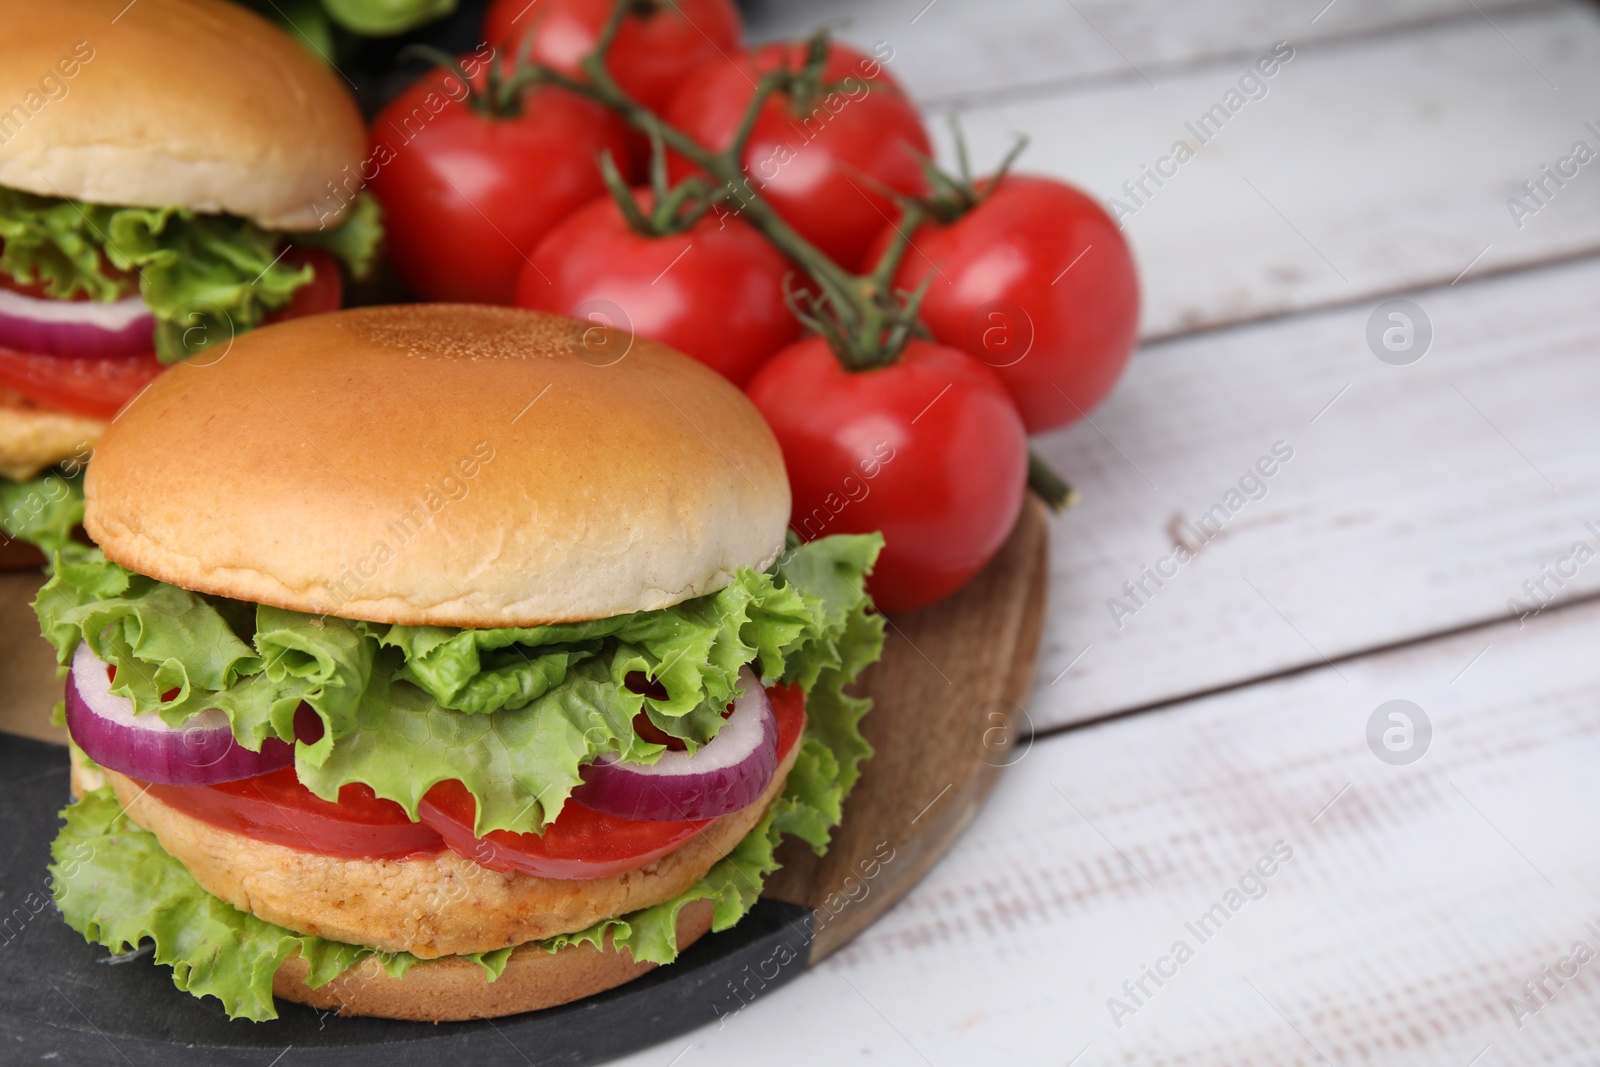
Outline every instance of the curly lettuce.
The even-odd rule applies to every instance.
[[[416,818],[423,794],[439,781],[460,780],[476,800],[476,831],[539,832],[557,817],[586,764],[603,755],[649,764],[665,749],[638,736],[633,720],[642,711],[659,728],[694,750],[722,726],[721,712],[738,694],[738,670],[752,662],[763,679],[813,689],[828,671],[849,670],[881,634],[881,619],[865,614],[862,586],[882,543],[878,535],[830,537],[791,549],[769,573],[742,570],[726,589],[670,607],[577,624],[523,628],[464,629],[392,626],[311,615],[199,594],[128,571],[93,550],[69,544],[54,557],[54,573],[33,604],[44,634],[64,667],[81,641],[118,670],[113,691],[175,727],[210,707],[224,711],[240,744],[256,752],[269,736],[294,743],[296,709],[308,706],[323,725],[320,739],[296,744],[296,775],[316,794],[332,801],[344,784],[363,783]],[[852,738],[833,737],[853,782]],[[637,674],[660,685],[659,695],[640,693],[627,683]],[[846,710],[858,717],[864,706],[842,697]]]
[[[58,468],[46,471],[25,482],[15,482],[0,477],[0,532],[5,538],[26,541],[48,553],[58,552],[70,542],[72,531],[82,523],[84,507],[81,467],[74,475]]]
[[[231,215],[203,214],[180,208],[115,207],[40,196],[0,187],[0,273],[22,284],[39,284],[50,297],[66,299],[81,295],[100,301],[118,300],[137,291],[157,321],[153,341],[158,358],[169,364],[258,325],[271,313],[287,306],[296,291],[313,279],[311,266],[291,266],[280,256],[284,242],[328,250],[360,277],[370,269],[382,231],[377,204],[369,197],[360,197],[337,227],[311,233],[284,234]]]
[[[51,885],[54,898],[68,926],[118,955],[151,941],[155,963],[172,967],[174,986],[199,998],[216,997],[229,1017],[263,1021],[278,1017],[271,990],[273,976],[284,961],[296,953],[309,964],[308,986],[318,989],[369,959],[397,978],[422,961],[408,953],[388,953],[296,933],[239,910],[206,892],[181,863],[163,850],[155,836],[128,819],[110,787],[100,787],[61,811],[65,823],[52,845]],[[491,982],[503,974],[510,948],[463,957],[481,964]]]
[[[701,879],[677,898],[536,943],[549,952],[580,942],[628,950],[634,958],[667,965],[677,957],[676,924],[682,908],[697,900],[713,901],[713,930],[730,928],[755,904],[765,878],[778,867],[775,852],[784,835],[792,833],[822,853],[839,821],[844,800],[871,750],[857,727],[870,702],[843,692],[882,651],[883,621],[870,613],[858,582],[882,544],[877,538],[841,538],[792,551],[775,572],[812,600],[820,625],[787,646],[780,677],[808,689],[806,732],[782,794],[753,829]],[[371,958],[395,977],[424,962],[406,953],[390,954],[295,933],[242,912],[206,893],[182,865],[163,851],[153,835],[128,820],[108,787],[88,794],[63,812],[65,825],[53,846],[52,887],[61,913],[72,928],[116,953],[153,941],[155,962],[172,967],[175,986],[198,997],[215,996],[230,1016],[263,1020],[277,1017],[271,991],[273,974],[296,951],[310,963],[309,983],[317,988]],[[474,957],[492,982],[505,968],[512,948]],[[484,716],[439,710],[465,723],[484,723]],[[391,677],[393,689],[416,688]]]

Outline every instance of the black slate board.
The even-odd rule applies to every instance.
[[[54,745],[0,733],[0,994],[0,1065],[49,1064],[151,1067],[308,1067],[314,1065],[406,1067],[455,1063],[484,1067],[598,1063],[646,1047],[736,1012],[743,1003],[794,979],[809,963],[809,909],[764,899],[734,929],[704,937],[673,964],[651,972],[635,982],[567,1006],[490,1021],[432,1024],[339,1016],[279,1001],[280,1019],[265,1023],[229,1022],[216,1000],[199,1000],[172,987],[170,970],[141,957],[117,963],[64,924],[49,897],[46,867],[60,809],[69,799],[66,749]]]

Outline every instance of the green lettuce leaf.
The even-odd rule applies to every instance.
[[[332,18],[342,26],[356,33],[371,36],[392,36],[450,14],[456,7],[456,0],[323,0],[323,4]]]
[[[323,985],[372,951],[293,933],[243,912],[204,891],[183,865],[162,850],[154,835],[128,821],[110,788],[104,786],[63,810],[65,824],[52,846],[51,884],[56,903],[69,926],[115,953],[131,951],[147,939],[154,942],[154,962],[173,967],[173,984],[197,997],[213,996],[221,1001],[230,1018],[269,1019],[277,1017],[271,993],[272,977],[284,960],[297,951],[311,963],[311,985]]]
[[[109,786],[89,792],[61,812],[65,824],[52,844],[51,887],[57,906],[70,927],[116,954],[132,950],[147,940],[153,943],[155,963],[172,967],[174,985],[196,997],[217,997],[229,1017],[263,1021],[277,1018],[271,982],[280,964],[296,952],[311,965],[306,984],[317,989],[370,958],[394,978],[425,961],[407,952],[389,953],[296,933],[241,911],[205,891],[183,865],[163,850],[154,834],[129,821]],[[514,947],[461,957],[480,964],[491,982],[502,975]]]
[[[313,269],[288,265],[279,255],[284,240],[325,248],[340,257],[359,275],[369,268],[381,232],[375,201],[359,201],[336,228],[314,234],[281,234],[235,216],[199,213],[174,207],[156,209],[108,206],[38,196],[0,187],[0,272],[23,284],[40,283],[48,295],[65,299],[82,293],[101,301],[120,299],[137,289],[157,321],[153,345],[162,362],[174,362],[259,325],[267,315],[288,305],[295,291],[312,280]]]
[[[153,942],[155,962],[172,967],[174,984],[196,996],[219,998],[230,1017],[263,1020],[277,1017],[270,986],[278,966],[296,950],[311,963],[310,985],[319,987],[373,956],[395,977],[421,962],[408,953],[388,954],[295,933],[240,911],[205,892],[182,865],[162,850],[154,835],[128,821],[109,787],[91,792],[63,812],[65,824],[52,847],[52,890],[68,926],[115,952],[128,951],[147,939]],[[774,854],[784,834],[796,834],[821,854],[839,820],[843,800],[870,750],[857,726],[866,702],[842,692],[882,650],[882,620],[867,614],[865,600],[844,593],[876,555],[877,543],[865,540],[830,547],[831,564],[795,580],[823,605],[832,653],[812,648],[813,658],[795,657],[796,684],[811,675],[806,734],[782,794],[756,826],[694,885],[674,899],[538,943],[549,952],[578,942],[629,950],[635,958],[666,965],[677,957],[676,928],[679,912],[692,901],[713,901],[713,930],[730,928],[753,907],[766,877],[779,866]],[[472,956],[492,982],[503,972],[514,947]],[[785,561],[800,574],[822,562],[816,553]],[[435,713],[482,726],[486,717],[447,712],[434,705]],[[831,577],[841,583],[831,594],[821,579]]]
[[[550,668],[542,657],[561,654],[581,659],[605,651],[611,676],[620,684],[630,673],[640,672],[666,689],[666,698],[646,697],[642,703],[657,726],[697,747],[709,739],[721,725],[721,711],[738,694],[737,674],[744,664],[757,661],[762,676],[773,679],[784,672],[786,649],[816,639],[826,627],[821,596],[810,599],[793,580],[774,581],[774,576],[745,569],[724,590],[667,608],[580,623],[524,628],[450,630],[434,627],[373,627],[384,645],[400,648],[407,658],[401,677],[423,689],[445,708],[478,713],[518,707],[540,694]],[[809,554],[819,555],[841,546],[830,545]]]
[[[70,475],[59,469],[42,472],[27,482],[14,482],[0,477],[0,532],[7,538],[30,542],[48,554],[58,551],[70,542],[72,530],[82,523],[83,513],[82,470]]]
[[[696,884],[672,900],[619,917],[603,920],[582,931],[561,935],[542,942],[548,952],[578,942],[628,949],[635,958],[666,965],[677,958],[676,930],[679,913],[689,902],[713,900],[713,931],[728,929],[755,904],[766,876],[778,868],[775,852],[784,835],[792,834],[807,842],[820,855],[825,852],[833,829],[841,821],[843,801],[859,777],[859,764],[873,753],[858,726],[871,701],[842,692],[882,653],[884,620],[869,613],[859,585],[863,570],[868,570],[882,542],[869,538],[841,538],[833,553],[792,553],[778,570],[793,569],[792,580],[822,597],[830,622],[827,655],[820,647],[812,650],[817,659],[795,656],[789,681],[802,685],[810,675],[806,733],[782,794],[752,831]]]
[[[81,641],[118,670],[113,690],[174,727],[209,707],[223,710],[241,744],[256,752],[268,736],[294,741],[294,713],[303,701],[322,719],[322,738],[296,747],[297,776],[314,793],[332,801],[344,784],[363,783],[416,818],[421,797],[436,782],[459,779],[477,800],[476,831],[542,832],[580,781],[580,768],[602,755],[648,764],[665,749],[639,738],[632,720],[643,709],[656,725],[692,748],[707,741],[723,723],[720,712],[737,695],[739,666],[754,661],[764,679],[798,685],[836,713],[822,716],[846,788],[867,751],[853,727],[866,705],[839,690],[881,646],[882,619],[868,614],[861,584],[882,543],[874,535],[826,538],[791,550],[769,574],[744,570],[723,590],[667,608],[571,625],[473,630],[375,625],[260,606],[252,607],[166,585],[110,563],[97,551],[70,544],[57,553],[54,573],[34,603],[44,633],[64,666]],[[636,671],[662,684],[665,697],[639,695],[624,683]]]
[[[362,193],[350,206],[335,226],[311,231],[297,232],[285,235],[286,239],[297,246],[323,249],[342,262],[355,278],[362,279],[369,275],[377,259],[378,250],[384,235],[381,209],[375,197]]]

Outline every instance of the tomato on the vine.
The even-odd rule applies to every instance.
[[[783,452],[793,494],[791,527],[805,541],[833,533],[882,531],[886,545],[867,586],[881,609],[906,611],[936,602],[965,584],[1002,546],[1020,510],[1027,469],[1027,447],[1021,418],[995,373],[962,351],[913,339],[891,366],[859,372],[846,371],[822,338],[810,338],[780,352],[760,369],[746,391],[772,427]]]
[[[894,283],[909,291],[933,275],[919,314],[937,339],[967,352],[994,367],[1015,400],[1030,434],[1052,429],[1080,417],[1108,395],[1122,372],[1138,338],[1139,288],[1131,251],[1114,221],[1093,199],[1069,185],[1044,177],[1008,174],[997,181],[977,182],[978,204],[951,223],[926,222],[910,236],[915,250],[905,256]],[[885,227],[862,262],[873,263],[897,234],[893,227]]]
[[[896,210],[890,191],[920,196],[927,188],[919,157],[931,156],[931,145],[918,113],[883,65],[886,60],[832,43],[815,93],[776,92],[761,107],[742,160],[745,183],[802,235],[843,266],[851,267]],[[762,75],[786,67],[797,72],[805,66],[808,44],[771,44],[698,67],[683,83],[666,112],[667,121],[711,149],[722,150],[731,145]],[[696,172],[687,160],[673,155],[670,172],[675,180]],[[748,190],[740,189],[728,210],[735,211]]]
[[[607,59],[607,69],[629,96],[660,113],[682,80],[698,64],[720,59],[740,47],[743,23],[733,0],[654,0],[623,21]],[[618,0],[493,0],[484,18],[483,37],[515,59],[523,56],[573,77],[581,77],[580,61],[593,49]]]
[[[514,304],[584,318],[597,313],[605,323],[668,345],[704,363],[741,386],[762,361],[795,339],[800,325],[785,303],[782,286],[791,266],[758,232],[737,217],[719,220],[707,213],[684,232],[657,237],[641,234],[630,226],[614,198],[607,195],[578,210],[558,225],[534,248],[518,280]],[[654,198],[648,190],[637,190],[634,200],[648,217]]]
[[[528,252],[562,217],[605,192],[596,158],[608,149],[621,164],[629,151],[620,120],[600,105],[553,86],[526,89],[510,115],[487,115],[468,100],[459,77],[441,68],[433,70],[394,99],[376,118],[372,127],[371,188],[384,208],[390,260],[405,285],[422,299],[507,304]],[[484,82],[485,64],[473,84]]]

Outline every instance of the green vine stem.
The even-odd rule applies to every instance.
[[[1059,513],[1075,505],[1079,498],[1077,491],[1057,474],[1031,447],[1028,451],[1028,469],[1027,484],[1046,504],[1052,512]]]
[[[927,335],[917,315],[928,281],[915,292],[896,291],[891,282],[910,245],[910,236],[929,215],[941,211],[938,195],[923,203],[907,200],[894,237],[869,275],[857,275],[845,269],[796,231],[750,185],[741,161],[763,108],[776,92],[806,95],[819,93],[830,40],[825,29],[808,39],[805,60],[798,71],[786,67],[762,75],[728,147],[721,152],[705,146],[632,97],[613,78],[605,63],[624,20],[635,12],[635,0],[617,0],[590,53],[579,62],[582,77],[573,77],[519,55],[509,78],[495,88],[512,94],[535,82],[558,86],[605,106],[651,140],[655,217],[646,219],[628,192],[623,210],[634,227],[648,233],[652,227],[686,225],[716,204],[729,204],[804,272],[814,287],[787,285],[790,306],[805,324],[827,339],[835,355],[849,371],[864,371],[893,364],[911,337]],[[1073,503],[1077,494],[1030,449],[1028,484],[1057,512]],[[668,191],[663,162],[669,148],[709,176],[717,187],[684,183]],[[960,183],[934,181],[935,190],[975,204],[963,140],[959,142],[962,170]],[[600,162],[609,185],[621,204],[627,185],[608,156]],[[1006,167],[1020,151],[1021,143],[1007,156]]]
[[[784,69],[762,75],[730,146],[721,152],[706,147],[627,94],[606,69],[605,58],[630,7],[625,1],[615,6],[593,49],[579,64],[584,76],[577,79],[545,66],[532,64],[514,75],[514,80],[528,78],[556,85],[602,104],[656,143],[679,154],[711,177],[724,204],[732,203],[744,218],[801,269],[820,292],[803,299],[799,307],[808,325],[821,327],[844,366],[857,371],[891,364],[916,327],[916,294],[897,293],[886,282],[893,270],[876,269],[866,277],[852,274],[799,234],[748,184],[741,160],[762,108],[773,94],[797,85],[811,84],[813,93],[827,46],[826,34],[817,34],[808,46],[807,62],[799,71]],[[920,215],[901,226],[884,259],[899,263]]]

